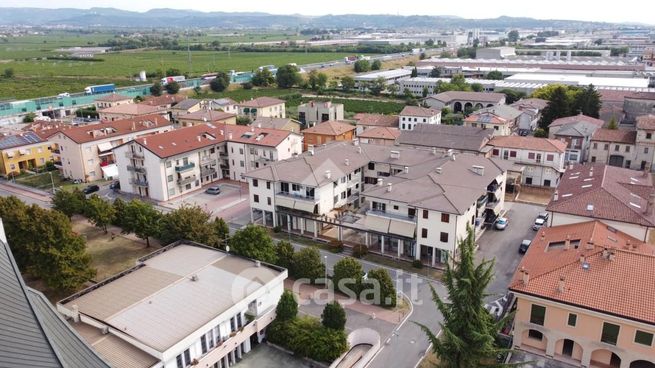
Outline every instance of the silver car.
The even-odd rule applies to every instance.
[[[206,193],[212,195],[217,195],[221,193],[220,187],[218,186],[212,186],[208,188],[207,188],[205,192]]]

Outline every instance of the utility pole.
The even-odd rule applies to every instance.
[[[192,62],[190,49],[189,36],[189,32],[187,29],[186,33],[187,43],[188,62],[188,72],[189,76],[191,75],[192,71]]]

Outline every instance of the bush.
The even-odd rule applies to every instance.
[[[344,248],[344,246],[343,242],[335,239],[334,239],[329,242],[330,250],[334,253],[339,253],[343,252]]]
[[[282,229],[280,225],[277,225],[273,227],[273,232],[276,233],[280,233]]]
[[[362,258],[368,254],[368,247],[362,244],[357,244],[353,249],[353,256],[356,258]]]
[[[423,263],[419,260],[413,260],[412,263],[412,265],[414,268],[421,269],[423,268]]]
[[[361,283],[364,272],[361,263],[352,257],[346,257],[338,261],[333,268],[333,277],[332,279],[335,291],[339,291],[349,296],[356,297],[359,293],[361,289]],[[350,282],[340,286],[341,280],[346,280],[347,278]]]
[[[391,308],[396,306],[397,300],[396,289],[390,276],[387,270],[382,268],[378,268],[368,272],[368,278],[363,284],[363,289],[368,289],[379,288],[379,293],[371,294],[379,296],[379,300],[369,300],[380,306]],[[367,293],[363,293],[363,295],[367,295]]]
[[[180,89],[180,85],[176,82],[169,82],[171,83],[167,83],[165,87],[166,91],[170,94],[176,94],[178,93]]]
[[[336,330],[344,330],[346,322],[346,314],[344,309],[337,301],[333,301],[325,306],[321,316],[322,320],[322,325],[327,328],[330,328]]]
[[[241,84],[242,88],[246,90],[251,90],[253,87],[254,86],[253,83],[249,82],[246,82]]]
[[[286,321],[274,320],[267,328],[267,337],[269,341],[284,347],[292,351],[297,357],[307,357],[317,361],[327,362],[331,362],[347,351],[349,347],[348,346],[346,333],[342,330],[335,330],[322,326],[318,319],[310,316],[305,316]]]
[[[292,245],[287,241],[279,241],[276,248],[277,260],[277,265],[286,269],[291,270],[293,263],[294,249]]]
[[[276,308],[276,320],[285,321],[290,320],[296,318],[298,311],[298,305],[292,292],[288,290],[285,290],[282,295]]]

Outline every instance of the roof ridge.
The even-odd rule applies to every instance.
[[[530,280],[536,280],[536,279],[563,269],[571,266],[576,263],[580,262],[579,256],[578,258],[572,260],[567,263],[562,264],[557,267],[550,269],[539,274],[534,276],[530,274]],[[595,245],[594,250],[586,250],[591,253],[585,254],[584,251],[579,255],[585,257],[585,259],[596,255],[603,251],[600,249],[596,249],[600,247],[596,246]],[[521,280],[517,280],[512,286],[517,284]],[[527,268],[525,271],[530,272]]]

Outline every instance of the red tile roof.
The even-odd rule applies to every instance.
[[[190,120],[208,122],[217,122],[226,120],[237,116],[230,113],[226,113],[222,111],[206,110],[200,110],[195,112],[187,114],[177,116],[177,120]]]
[[[359,138],[378,139],[394,140],[400,136],[400,131],[398,128],[384,127],[376,127],[374,128],[366,129],[365,131],[358,135]]]
[[[637,122],[637,127],[638,129],[649,130],[655,130],[655,115],[650,114],[648,115],[640,116],[636,118]]]
[[[293,133],[285,130],[269,129],[235,125],[223,124],[200,124],[192,126],[136,139],[135,141],[161,158],[173,156],[226,141],[246,143],[255,145],[275,147],[278,145]]]
[[[465,122],[476,123],[492,124],[499,125],[503,125],[508,123],[508,120],[502,118],[494,114],[486,112],[488,113],[474,114],[470,115],[464,119]]]
[[[304,134],[314,134],[334,136],[339,136],[345,133],[356,129],[356,127],[346,122],[343,122],[330,120],[318,124],[313,127],[306,129],[301,132]]]
[[[441,110],[435,109],[425,108],[417,106],[405,106],[399,115],[404,116],[411,116],[426,117],[430,117],[441,114]]]
[[[593,134],[591,138],[592,141],[608,142],[615,143],[634,144],[636,141],[637,132],[635,131],[624,130],[616,129],[608,129],[602,128],[596,130]]]
[[[626,96],[626,98],[644,100],[655,100],[655,92],[635,92],[631,94]]]
[[[46,139],[58,132],[64,130],[73,128],[74,126],[60,122],[46,122],[38,121],[30,124],[23,128],[24,131],[32,131],[36,133],[41,139]]]
[[[553,212],[562,213],[597,219],[611,220],[643,226],[651,227],[655,226],[655,218],[654,211],[647,211],[649,198],[655,195],[655,188],[653,188],[653,180],[650,174],[638,171],[599,164],[593,165],[575,165],[564,174],[556,191],[557,199],[553,196],[546,209]]]
[[[170,105],[174,105],[188,98],[183,95],[178,94],[172,95],[166,94],[159,96],[152,96],[146,97],[143,102],[138,103],[142,105],[157,106],[164,107]]]
[[[96,124],[74,127],[60,131],[65,135],[74,141],[79,144],[93,141],[105,139],[109,137],[118,137],[126,134],[153,129],[158,127],[171,126],[173,123],[159,115],[151,115],[139,116],[131,118],[112,121],[106,121]]]
[[[95,100],[95,101],[106,102],[116,102],[128,100],[132,100],[132,98],[131,97],[118,94],[107,94],[109,95],[102,96],[96,99]]]
[[[602,127],[606,123],[602,120],[587,116],[582,114],[578,114],[573,116],[565,117],[557,119],[551,122],[550,127],[565,125],[581,122],[586,122],[599,126],[597,127]]]
[[[263,96],[265,97],[260,97],[253,99],[240,102],[238,105],[244,107],[259,108],[277,105],[286,103],[284,102],[286,101],[275,98],[269,97]]]
[[[156,106],[152,106],[140,104],[124,104],[102,109],[98,111],[101,114],[105,113],[116,114],[135,115],[133,116],[141,115],[145,115],[161,113],[166,111],[162,107]]]
[[[357,121],[357,125],[373,126],[392,127],[398,127],[399,123],[399,115],[385,115],[381,114],[361,113],[355,114],[353,120]]]
[[[630,319],[655,324],[655,309],[652,305],[655,295],[655,250],[653,246],[614,229],[599,221],[558,226],[539,230],[513,277],[509,287],[511,291],[522,293]],[[526,284],[523,280],[526,270],[529,277]],[[567,250],[565,246],[567,239],[571,242]],[[560,291],[560,283],[564,287]]]
[[[496,136],[489,141],[488,145],[499,147],[522,149],[549,152],[555,152],[562,153],[566,151],[567,143],[559,140],[543,138],[538,138],[526,136]]]

